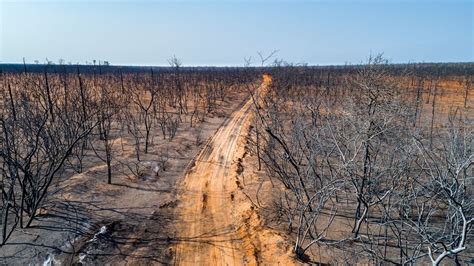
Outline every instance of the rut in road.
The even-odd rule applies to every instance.
[[[248,263],[249,258],[245,258],[243,242],[238,233],[238,227],[233,220],[233,192],[236,188],[235,182],[231,179],[230,169],[240,132],[249,114],[252,101],[248,100],[241,109],[235,112],[232,116],[216,133],[201,153],[196,159],[194,168],[187,174],[182,185],[183,193],[180,200],[179,212],[178,239],[180,240],[176,247],[175,264],[184,265],[188,264],[197,265],[238,265]]]

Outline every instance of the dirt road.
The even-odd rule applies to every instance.
[[[233,208],[234,192],[236,188],[235,182],[230,177],[230,167],[232,163],[236,143],[243,125],[249,113],[252,103],[249,99],[240,110],[236,111],[233,115],[216,133],[196,159],[194,168],[187,174],[183,183],[184,193],[180,199],[181,203],[179,207],[181,223],[178,227],[178,237],[180,241],[176,248],[175,264],[186,265],[235,265],[245,264],[243,241],[239,237],[238,228],[233,219]]]
[[[196,157],[194,166],[186,175],[180,187],[182,191],[178,203],[177,244],[175,248],[174,265],[243,265],[272,264],[291,265],[295,263],[285,250],[286,245],[284,239],[277,233],[263,226],[258,214],[241,192],[242,188],[237,177],[237,162],[245,149],[242,144],[245,140],[238,137],[248,135],[249,123],[253,102],[250,98],[239,110],[235,111],[210,140],[200,154]],[[257,90],[261,96],[267,93],[271,82],[271,76],[264,74],[262,84]]]

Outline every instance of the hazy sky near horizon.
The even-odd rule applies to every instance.
[[[244,65],[243,58],[251,56],[254,64],[258,64],[257,50],[266,53],[279,49],[277,57],[293,63],[330,64],[359,63],[366,60],[370,54],[382,53],[393,62],[443,62],[474,61],[474,1],[448,0],[418,1],[396,0],[284,1],[259,0],[255,1],[163,0],[134,1],[114,0],[15,1],[0,0],[0,62],[21,62],[23,57],[29,62],[50,60],[56,62],[61,58],[73,63],[97,60],[108,60],[112,64],[145,65],[167,65],[167,59],[175,54],[186,65]]]

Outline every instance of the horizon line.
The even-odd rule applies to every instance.
[[[174,67],[168,64],[114,64],[109,62],[109,65],[101,64],[90,64],[77,62],[78,63],[72,63],[70,62],[61,64],[54,62],[50,64],[42,62],[43,63],[19,62],[4,62],[0,61],[0,65],[33,65],[68,66],[100,66],[123,67]],[[309,67],[317,67],[340,66],[353,66],[364,65],[368,62],[350,63],[352,62],[342,63],[325,63],[321,64],[299,63],[291,63],[283,61],[283,63],[288,63],[281,66]],[[216,64],[212,65],[198,64],[183,64],[179,67],[218,67],[225,67],[240,68],[251,67],[255,68],[276,67],[275,65],[260,65],[254,64],[246,66],[242,64],[243,65],[229,64]],[[397,62],[390,62],[390,60],[386,63],[389,65],[399,65],[422,64],[465,64],[474,63],[474,61],[419,61]],[[107,62],[107,60],[100,60],[100,62]]]

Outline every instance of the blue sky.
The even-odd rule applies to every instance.
[[[174,55],[181,59],[185,65],[244,65],[243,57],[252,56],[254,64],[258,63],[257,51],[268,53],[278,49],[277,57],[294,63],[329,64],[360,63],[370,55],[382,52],[393,62],[443,62],[474,61],[474,1],[442,0],[432,1],[384,0],[324,1],[242,1],[225,0],[221,1],[192,0],[184,1],[115,1],[111,0],[61,1],[22,1],[0,0],[0,62],[20,62],[24,56],[27,62],[50,60],[57,62],[60,58],[73,63],[96,60],[107,60],[114,64],[151,65],[167,65],[167,59]]]

